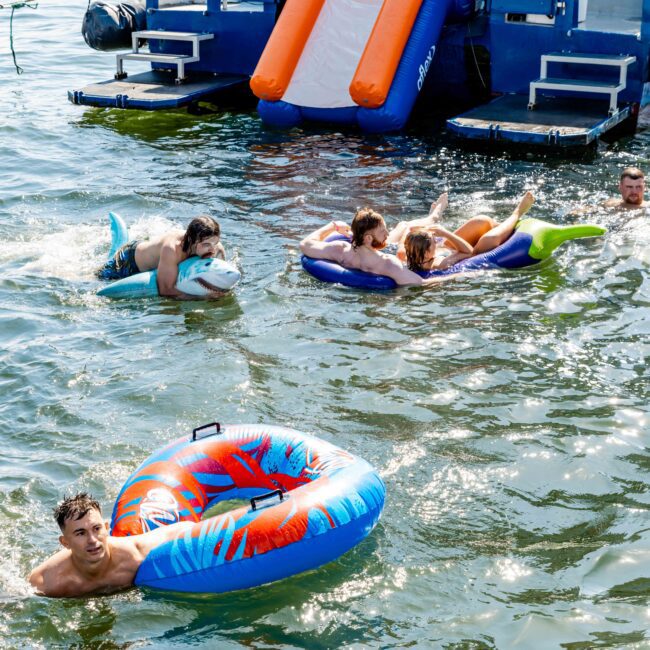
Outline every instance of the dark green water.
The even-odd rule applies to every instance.
[[[611,228],[605,239],[569,243],[542,267],[455,281],[433,290],[370,294],[321,285],[300,271],[298,238],[330,219],[349,220],[356,206],[371,204],[393,221],[423,215],[436,194],[450,188],[450,226],[479,211],[503,217],[526,188],[538,197],[532,215],[563,224],[576,204],[596,204],[614,191],[619,167],[628,164],[648,165],[649,132],[600,149],[596,159],[572,161],[462,153],[426,124],[402,136],[378,137],[309,131],[277,132],[264,129],[253,111],[192,117],[184,113],[151,114],[80,108],[67,104],[65,90],[112,76],[114,56],[89,51],[78,32],[85,4],[56,1],[15,15],[15,40],[24,75],[15,76],[8,49],[8,11],[0,10],[0,626],[1,648],[242,648],[598,648],[649,647],[650,548],[647,360],[650,355],[650,216],[592,212],[590,219]],[[188,597],[135,590],[115,596],[62,602],[32,596],[24,579],[29,569],[58,548],[50,510],[65,493],[88,488],[104,503],[107,515],[123,481],[150,452],[192,427],[214,420],[286,424],[318,435],[368,459],[378,468],[388,487],[385,516],[368,540],[333,564],[277,584],[230,595]],[[138,237],[156,233],[208,210],[220,219],[227,249],[245,275],[233,295],[216,303],[158,301],[112,302],[96,297],[92,271],[108,251],[107,210],[120,212]]]

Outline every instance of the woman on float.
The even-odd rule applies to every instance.
[[[480,215],[469,220],[453,233],[437,225],[425,227],[409,225],[403,229],[397,253],[397,257],[408,266],[411,271],[418,272],[447,269],[463,259],[492,250],[506,241],[511,236],[520,218],[533,206],[534,198],[531,192],[526,192],[508,219],[499,224],[489,216]],[[441,215],[447,205],[447,195],[443,194],[433,206],[431,214]],[[454,252],[445,256],[438,253],[439,243]]]

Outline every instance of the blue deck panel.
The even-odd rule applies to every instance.
[[[89,85],[79,90],[68,91],[68,100],[75,104],[98,107],[152,110],[180,108],[193,102],[248,83],[248,75],[195,75],[192,80],[180,85],[175,84],[176,72],[151,71],[130,76],[123,80],[110,80]]]
[[[489,103],[471,110],[447,121],[447,127],[454,134],[463,138],[491,142],[507,142],[560,148],[586,146],[619,124],[631,115],[631,106],[621,107],[615,116],[608,116],[608,103],[586,99],[576,99],[542,98],[534,111],[527,110],[528,95],[509,94],[498,98]]]

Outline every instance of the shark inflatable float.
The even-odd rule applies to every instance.
[[[519,222],[514,232],[508,240],[493,250],[463,260],[446,269],[427,271],[419,273],[423,278],[453,275],[490,269],[512,269],[528,267],[537,264],[550,257],[554,250],[564,242],[580,238],[602,236],[607,230],[597,225],[583,224],[561,226],[552,224],[533,218],[526,218]],[[345,268],[331,261],[302,256],[301,261],[304,269],[319,280],[358,288],[383,290],[396,288],[396,283],[391,278],[358,270]],[[331,235],[326,241],[347,238],[341,235]]]
[[[232,265],[220,259],[192,257],[180,263],[177,281],[175,287],[180,291],[186,294],[201,297],[205,296],[211,291],[230,290],[240,279],[240,272]],[[157,271],[153,270],[136,274],[110,283],[97,291],[98,295],[113,298],[133,298],[158,296]],[[112,212],[109,215],[111,231],[111,248],[107,259],[111,259],[118,249],[129,241],[128,232],[126,225],[120,216]]]

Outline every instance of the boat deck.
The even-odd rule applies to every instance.
[[[608,102],[589,99],[563,98],[540,98],[535,110],[528,110],[528,96],[512,94],[500,97],[487,104],[478,107],[447,121],[448,128],[457,136],[468,139],[494,141],[505,141],[546,146],[567,147],[586,146],[611,129],[630,115],[630,106],[621,107],[616,115],[608,117]]]
[[[68,98],[72,103],[99,107],[133,108],[147,110],[182,107],[194,101],[247,82],[249,76],[233,75],[194,74],[183,84],[175,84],[176,71],[155,70],[132,75],[123,80],[110,80],[89,85],[81,89],[68,92]]]

